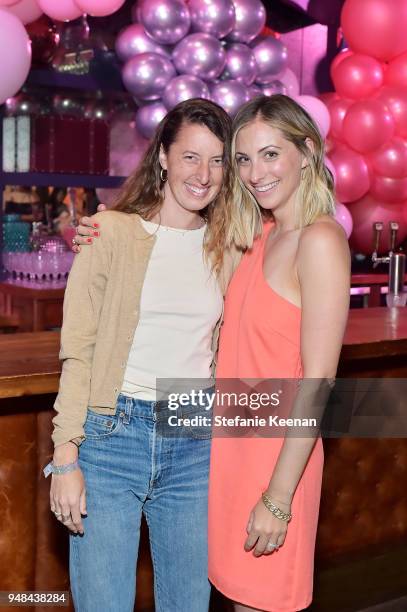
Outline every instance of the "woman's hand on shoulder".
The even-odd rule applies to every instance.
[[[99,237],[100,233],[99,228],[99,224],[94,219],[95,216],[89,217],[85,216],[82,217],[79,225],[77,226],[76,231],[75,242],[72,247],[72,251],[75,253],[79,253],[81,249],[79,245],[87,245],[92,244],[94,238]],[[97,209],[99,213],[107,210],[107,206],[103,204],[99,204]]]

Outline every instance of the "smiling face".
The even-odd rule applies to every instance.
[[[216,198],[221,189],[223,176],[223,143],[204,125],[192,123],[184,123],[180,129],[175,140],[171,145],[167,153],[161,148],[159,158],[161,167],[167,171],[167,180],[164,186],[164,199],[163,206],[180,207],[185,211],[198,212],[202,210]]]
[[[263,209],[275,212],[281,207],[289,205],[294,206],[296,194],[300,185],[302,168],[306,166],[307,162],[304,156],[293,143],[287,140],[279,129],[260,119],[256,118],[240,129],[236,137],[235,152],[235,157],[239,175],[246,188],[251,192]]]

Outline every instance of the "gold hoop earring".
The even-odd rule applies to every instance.
[[[167,170],[163,168],[161,168],[160,171],[160,178],[162,182],[166,182],[168,177],[167,174]]]

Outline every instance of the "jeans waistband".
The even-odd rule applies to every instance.
[[[145,418],[150,418],[154,420],[161,420],[168,419],[168,415],[176,414],[179,416],[192,416],[196,414],[211,414],[211,410],[208,403],[200,404],[202,403],[182,405],[170,408],[167,400],[154,401],[139,399],[120,394],[117,400],[117,410],[123,413],[124,421],[128,423],[132,416],[141,416]],[[215,392],[213,387],[203,390],[203,393],[210,395]]]

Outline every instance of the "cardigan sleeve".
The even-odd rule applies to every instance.
[[[53,420],[54,429],[52,436],[55,447],[78,437],[82,442],[85,437],[83,427],[86,417],[90,393],[91,372],[94,349],[99,328],[99,323],[113,252],[113,225],[111,213],[103,212],[94,216],[101,229],[100,235],[91,246],[83,246],[80,253],[76,255],[69,276],[64,298],[63,311],[63,323],[61,333],[61,344],[59,357],[62,362],[62,371],[58,393],[54,406],[56,414]]]

